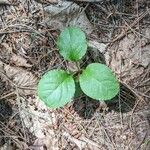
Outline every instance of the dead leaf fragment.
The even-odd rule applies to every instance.
[[[86,142],[83,141],[75,138],[68,133],[66,131],[65,133],[64,131],[63,136],[69,140],[70,141],[76,144],[79,149],[80,150],[84,149],[86,145]]]
[[[144,70],[150,63],[150,55],[149,51],[150,47],[149,40],[148,40],[150,37],[150,29],[148,28],[145,29],[143,29],[143,35],[146,35],[139,39],[137,36],[132,33],[122,39],[117,45],[118,46],[114,45],[112,47],[108,48],[108,52],[111,57],[109,64],[109,65],[112,69],[118,76],[119,77],[121,77],[122,81],[127,82],[131,81],[131,80],[136,78],[141,75],[144,71]]]
[[[35,89],[37,84],[37,79],[32,73],[27,71],[23,69],[18,67],[14,67],[7,65],[6,66],[5,64],[4,69],[7,75],[19,88],[20,95],[21,94],[29,95],[35,93]]]
[[[11,83],[12,85],[17,87],[19,91],[18,91],[20,94],[27,95],[35,94],[36,90],[35,90],[37,86],[37,77],[36,77],[30,72],[22,68],[18,67],[13,67],[9,65],[5,64],[4,63],[0,61],[0,75],[4,81],[10,81],[10,85]]]
[[[58,3],[58,0],[34,0],[40,3],[45,4],[51,3],[52,4]]]
[[[90,47],[98,49],[101,53],[104,53],[106,50],[107,45],[103,43],[99,43],[98,41],[94,40],[89,40],[88,45]]]
[[[11,63],[15,64],[16,66],[23,67],[28,67],[26,68],[31,67],[32,67],[32,65],[28,63],[26,59],[21,56],[14,54],[12,54],[11,60],[10,58]]]
[[[55,140],[50,137],[46,137],[44,138],[40,138],[36,139],[33,145],[31,146],[32,150],[45,150],[45,146],[47,150],[58,150],[58,149],[55,144],[57,144],[53,141]]]
[[[32,65],[28,63],[26,59],[20,55],[19,54],[15,54],[12,49],[12,45],[11,47],[10,45],[6,43],[2,43],[1,45],[0,43],[0,50],[1,48],[0,54],[0,58],[1,56],[2,60],[6,60],[4,61],[9,62],[12,64],[16,64],[14,65],[22,67],[28,67],[26,68],[31,67],[32,67]]]
[[[95,3],[99,2],[103,2],[104,0],[71,0],[69,1],[82,2],[90,2],[94,3],[95,1]],[[105,0],[106,1],[108,0]]]
[[[9,1],[7,0],[0,0],[0,5],[10,5]]]
[[[44,8],[45,12],[47,12],[47,18],[45,22],[46,22],[46,24],[56,29],[60,29],[61,30],[65,27],[70,25],[73,26],[77,26],[79,27],[88,34],[92,33],[93,29],[94,29],[90,22],[89,21],[84,11],[84,9],[82,10],[80,6],[75,3],[67,1],[64,1],[60,0],[57,5],[50,5]]]
[[[31,147],[32,150],[44,150],[44,148],[45,146],[47,150],[58,150],[58,140],[52,127],[56,122],[56,118],[55,113],[50,110],[45,104],[36,97],[33,97],[33,96],[26,99],[22,99],[20,116],[24,122],[24,124],[35,137],[37,138],[34,143]]]

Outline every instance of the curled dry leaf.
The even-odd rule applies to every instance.
[[[11,59],[10,58],[11,63],[15,64],[16,66],[25,67],[32,67],[32,65],[28,63],[26,59],[21,56],[14,54],[12,54]]]

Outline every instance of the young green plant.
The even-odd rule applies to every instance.
[[[76,85],[75,87],[76,82],[80,82],[79,83],[80,87],[84,94],[85,94],[91,98],[97,100],[102,101],[106,101],[110,100],[118,94],[119,90],[119,84],[115,76],[112,72],[110,68],[103,64],[97,63],[92,63],[87,66],[85,70],[81,70],[79,66],[79,62],[86,53],[87,49],[87,42],[86,37],[83,31],[80,29],[76,27],[69,27],[63,30],[58,38],[57,45],[60,53],[64,58],[66,60],[76,62],[78,67],[78,72],[76,73],[70,73],[64,70],[59,69],[51,70],[44,74],[40,80],[38,86],[38,95],[39,97],[48,107],[53,108],[58,108],[63,106],[69,102],[71,102],[74,96],[76,90],[75,89]],[[79,80],[77,81],[77,77],[75,75],[79,76]]]

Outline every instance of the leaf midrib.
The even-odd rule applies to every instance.
[[[63,82],[64,82],[71,76],[67,76],[69,77],[65,77],[67,78],[61,82],[51,93],[48,97],[47,99],[50,99],[48,98],[52,96],[51,95],[59,88],[59,86],[63,84]],[[59,98],[59,100],[60,100],[60,99]]]

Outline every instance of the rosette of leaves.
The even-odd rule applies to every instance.
[[[68,73],[67,71],[63,70],[57,70],[59,69],[52,70],[43,75],[40,80],[38,86],[38,95],[39,97],[48,107],[53,108],[58,108],[63,106],[69,102],[71,102],[73,98],[75,93],[75,91],[79,91],[74,87],[81,88],[82,92],[93,99],[95,99],[101,101],[105,101],[110,100],[118,94],[119,90],[119,84],[115,76],[111,70],[111,69],[106,66],[106,65],[98,63],[92,63],[87,66],[86,69],[82,70],[81,68],[77,74],[79,77],[78,83],[79,82],[78,86],[76,86],[76,77],[74,77],[74,73]],[[72,61],[79,61],[86,54],[87,48],[87,42],[86,37],[83,31],[80,29],[76,27],[68,27],[62,31],[58,39],[57,44],[60,54],[61,55],[67,60]]]

